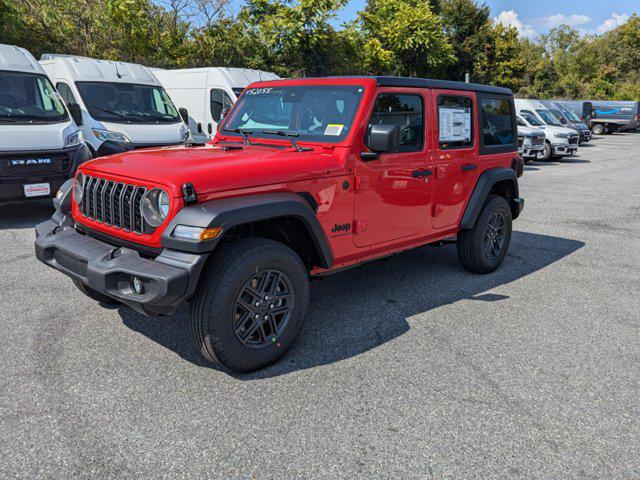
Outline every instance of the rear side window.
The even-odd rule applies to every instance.
[[[221,120],[222,112],[231,108],[233,104],[233,101],[227,92],[223,90],[219,89],[211,89],[211,112],[212,118],[214,122],[218,122]]]
[[[439,145],[441,149],[470,148],[473,144],[472,99],[464,96],[439,96],[437,101],[438,107],[439,135]]]
[[[374,105],[373,110],[367,131],[369,133],[371,125],[378,124],[389,124],[398,125],[400,129],[400,152],[418,151],[422,149],[424,141],[424,118],[422,97],[416,95],[389,93],[385,93],[378,96]],[[368,137],[364,143],[368,144]]]
[[[507,99],[484,98],[480,100],[482,115],[483,142],[485,147],[513,145],[515,141],[514,136],[514,129],[512,123],[512,113],[511,104]]]
[[[77,104],[78,103],[75,98],[71,89],[65,82],[60,82],[56,84],[56,88],[66,105],[73,104],[73,103]]]

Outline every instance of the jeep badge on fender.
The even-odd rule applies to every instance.
[[[496,270],[508,254],[513,220],[519,216],[525,203],[519,195],[518,177],[523,170],[517,151],[516,117],[510,89],[438,80],[386,77],[331,77],[265,81],[251,84],[226,116],[215,137],[207,146],[187,148],[158,148],[95,159],[80,166],[74,180],[66,182],[56,197],[54,217],[36,227],[36,257],[71,278],[81,292],[103,303],[124,304],[147,316],[171,314],[188,301],[192,337],[199,352],[211,363],[244,373],[264,367],[279,359],[295,341],[304,321],[310,294],[309,279],[414,247],[456,238],[459,260],[468,271],[483,274]],[[272,105],[284,106],[275,115]]]

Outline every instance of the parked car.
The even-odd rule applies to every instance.
[[[190,300],[190,326],[197,348],[210,362],[238,371],[252,371],[276,361],[292,345],[302,326],[309,298],[309,276],[322,276],[424,244],[439,244],[455,236],[460,263],[470,272],[490,273],[500,266],[508,251],[514,218],[519,216],[524,204],[517,185],[524,165],[516,155],[517,133],[512,92],[505,88],[439,80],[387,77],[335,77],[268,81],[251,84],[225,118],[212,144],[201,147],[130,152],[90,161],[63,187],[56,217],[37,226],[36,255],[42,262],[71,277],[82,292],[104,303],[123,303],[146,315],[170,314]]]
[[[73,120],[44,71],[32,55],[25,49],[15,46],[0,44],[0,204],[26,201],[51,197],[69,177],[73,177],[76,168],[91,157],[88,149],[84,146],[82,133]]]
[[[123,152],[139,148],[182,144],[190,140],[189,131],[169,97],[151,70],[141,65],[73,56],[45,54],[41,57],[40,64],[57,88],[65,103],[80,112],[75,119],[77,124],[82,126],[85,140],[93,155],[100,156]]]
[[[543,159],[545,155],[545,134],[542,130],[530,127],[520,115],[517,115],[516,118],[518,134],[522,136],[522,145],[520,153],[525,162],[527,162],[533,159]]]
[[[555,100],[555,103],[560,105],[574,114],[584,123],[588,126],[590,126],[590,122],[593,115],[593,106],[590,101],[560,100]]]
[[[578,150],[579,142],[579,135],[575,129],[564,127],[551,111],[538,100],[520,99],[515,99],[515,105],[517,112],[524,121],[528,127],[542,129],[545,133],[545,153],[542,159],[547,160],[574,154]]]
[[[178,105],[188,119],[188,124],[194,144],[203,144],[211,140],[215,134],[218,125],[224,114],[228,112],[246,86],[257,81],[278,79],[278,76],[270,72],[240,68],[209,67],[205,68],[181,69],[170,70],[154,69],[154,73],[168,93],[176,105]]]
[[[574,129],[579,135],[579,144],[589,142],[591,138],[591,132],[589,127],[583,122],[572,112],[564,107],[556,101],[548,100],[541,100],[541,103],[547,107],[551,112],[560,122],[563,126]]]
[[[640,102],[636,101],[601,101],[591,100],[594,111],[590,126],[593,133],[597,135],[619,131],[636,130],[639,125],[639,108]]]

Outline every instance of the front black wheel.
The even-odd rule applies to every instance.
[[[496,195],[489,195],[473,228],[459,232],[457,240],[457,249],[459,258],[465,269],[477,273],[488,273],[497,269],[503,261],[508,251],[512,232],[512,215],[509,205],[504,197]]]
[[[594,124],[591,129],[593,134],[596,135],[601,135],[605,133],[605,128],[603,125],[599,124]]]
[[[549,141],[545,141],[545,148],[542,158],[541,156],[541,160],[546,161],[550,161],[553,157],[553,150],[551,145]]]
[[[306,268],[298,255],[285,245],[272,240],[257,238],[251,238],[238,241],[225,247],[212,258],[202,275],[200,284],[191,303],[190,322],[192,335],[198,349],[207,360],[235,371],[246,372],[262,368],[278,360],[294,342],[303,324],[309,297],[308,274]]]

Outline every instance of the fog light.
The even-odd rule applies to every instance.
[[[132,288],[134,292],[138,295],[143,295],[144,293],[144,285],[141,279],[137,277],[133,277],[132,280]]]

